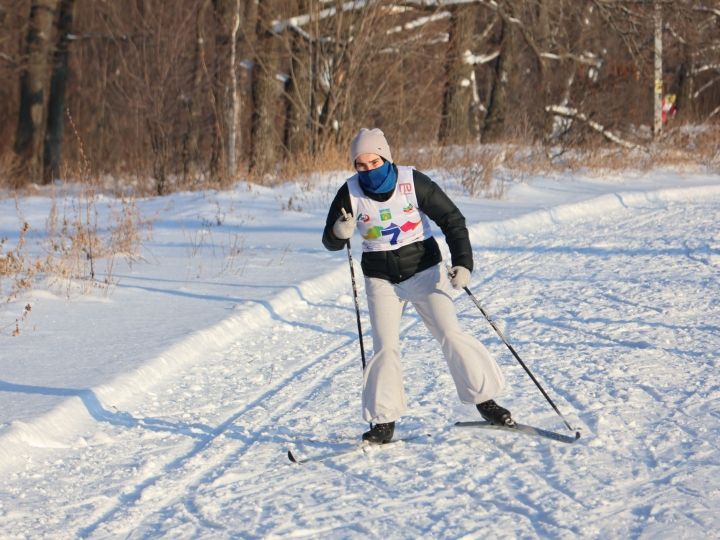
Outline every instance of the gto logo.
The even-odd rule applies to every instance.
[[[412,184],[410,183],[400,183],[399,186],[400,193],[404,194],[408,194],[412,192]]]

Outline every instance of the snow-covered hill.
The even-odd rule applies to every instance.
[[[439,170],[432,173],[468,217],[477,263],[470,287],[569,420],[583,432],[573,446],[503,432],[456,429],[453,421],[478,418],[473,408],[459,403],[438,347],[411,308],[403,319],[402,350],[410,412],[398,423],[397,435],[430,434],[407,442],[301,465],[288,462],[286,450],[313,456],[356,441],[365,427],[359,412],[361,366],[346,254],[325,252],[319,241],[327,205],[343,177],[335,174],[316,181],[310,191],[293,184],[271,189],[243,186],[226,193],[206,192],[139,201],[139,208],[155,221],[141,261],[113,267],[111,290],[67,295],[67,288],[44,283],[0,309],[0,328],[12,322],[27,302],[33,307],[18,336],[0,335],[0,536],[10,538],[668,538],[714,538],[720,528],[720,385],[717,374],[720,339],[720,177],[659,172],[631,177],[534,178],[508,186],[503,201],[464,198],[453,178]],[[521,421],[557,431],[568,431],[466,295],[456,297],[462,324],[481,339],[499,359],[510,384],[502,401]],[[51,199],[34,197],[17,202],[23,219],[42,232]],[[14,200],[0,201],[0,230],[12,240],[20,227]]]

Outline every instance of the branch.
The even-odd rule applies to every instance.
[[[602,60],[590,53],[584,53],[579,55],[571,53],[565,53],[559,54],[547,52],[548,53],[541,53],[542,58],[561,61],[570,59],[580,64],[584,64],[596,68],[601,68]]]
[[[720,9],[702,6],[696,6],[691,9],[703,13],[707,13],[720,17]]]
[[[692,99],[697,99],[700,95],[702,93],[720,81],[720,77],[716,77],[708,81],[694,92],[692,95]]]
[[[578,55],[569,52],[559,53],[548,51],[543,51],[535,41],[533,37],[522,20],[508,13],[494,0],[475,0],[480,4],[496,12],[499,17],[503,19],[506,23],[511,24],[517,27],[521,33],[525,41],[537,57],[542,65],[545,66],[545,60],[561,61],[566,60],[572,60],[578,63],[588,65],[599,69],[601,62],[598,58],[590,54],[582,54]]]
[[[494,11],[508,24],[514,25],[518,28],[526,43],[538,58],[541,64],[544,64],[544,58],[543,53],[538,46],[528,30],[521,20],[514,16],[512,12],[508,13],[499,3],[494,0],[477,0],[478,3]],[[511,4],[507,6],[511,9]]]
[[[309,23],[311,19],[311,15],[307,14],[289,18],[284,20],[276,20],[272,22],[271,27],[273,32],[277,34],[282,33],[287,27],[300,27]],[[369,1],[365,0],[356,0],[354,1],[345,1],[340,7],[340,12],[360,10],[365,8]],[[339,12],[337,8],[334,7],[321,10],[314,19],[321,20],[326,18],[335,16]]]
[[[700,48],[692,52],[693,57],[699,58],[704,56],[708,54],[715,54],[720,53],[720,43],[715,44],[711,44],[706,47]]]
[[[666,22],[664,25],[664,29],[666,30],[681,43],[684,45],[687,45],[687,40],[676,31],[674,27],[670,23]]]
[[[493,52],[481,55],[477,55],[473,54],[469,51],[465,51],[463,55],[463,61],[465,64],[474,65],[489,63],[495,59],[500,55],[500,51],[498,50]]]
[[[18,64],[17,63],[12,57],[5,53],[0,52],[0,60],[3,60],[12,66],[16,66]]]
[[[706,64],[692,70],[692,73],[695,75],[708,71],[713,71],[720,70],[720,63],[718,64]]]
[[[615,135],[600,124],[590,119],[583,113],[578,112],[577,109],[556,105],[549,105],[544,109],[548,112],[561,116],[578,120],[584,123],[594,130],[603,135],[604,137],[612,142],[630,149],[643,149],[643,147],[630,142],[626,141]]]
[[[720,113],[720,106],[718,106],[707,116],[706,121],[710,120],[715,115]]]
[[[420,17],[412,21],[394,27],[385,32],[388,34],[400,32],[404,30],[411,30],[432,22],[450,17],[451,13],[448,11],[443,11],[432,15]]]

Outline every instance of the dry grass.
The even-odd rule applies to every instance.
[[[503,197],[507,180],[519,181],[534,175],[581,171],[585,174],[604,174],[608,172],[645,171],[655,168],[669,168],[720,173],[720,127],[710,126],[696,127],[680,126],[669,129],[657,140],[644,147],[630,149],[604,142],[593,145],[549,148],[524,144],[515,144],[510,141],[496,145],[472,145],[464,147],[408,148],[402,152],[403,161],[413,164],[422,169],[445,169],[459,177],[465,190],[472,196]]]
[[[138,256],[143,237],[149,232],[150,224],[142,218],[134,199],[119,199],[119,207],[111,207],[104,227],[99,226],[98,198],[94,191],[86,191],[78,198],[72,199],[69,206],[58,212],[57,206],[54,202],[47,222],[46,248],[51,265],[50,273],[67,281],[79,280],[94,286],[101,285],[107,287],[113,283],[112,273],[116,257],[120,256],[131,262]],[[101,261],[103,265],[102,279],[97,267]]]
[[[7,248],[7,239],[0,239],[0,279],[0,284],[6,279],[9,283],[9,289],[0,291],[0,293],[7,293],[6,303],[12,301],[24,290],[30,288],[36,275],[43,272],[44,260],[35,260],[27,256],[25,252],[27,235],[30,230],[28,222],[23,222],[16,245],[11,248]],[[21,315],[16,318],[14,322],[1,328],[2,332],[13,327],[11,335],[15,337],[21,334],[21,324],[25,322],[33,307],[28,302],[23,309]]]
[[[77,284],[81,284],[80,290],[83,294],[93,288],[101,287],[106,291],[113,283],[112,272],[117,256],[131,261],[138,256],[143,238],[149,233],[150,224],[142,219],[134,199],[121,199],[119,207],[110,208],[104,227],[99,225],[98,199],[92,190],[84,190],[81,195],[59,201],[55,197],[51,203],[43,234],[38,234],[38,246],[29,246],[29,239],[32,228],[22,217],[18,207],[17,211],[22,223],[16,243],[10,248],[7,239],[0,239],[0,277],[6,279],[2,294],[6,302],[16,299],[22,291],[32,288],[40,277],[46,279],[52,284],[64,284],[69,295],[71,290],[77,290]]]
[[[665,167],[678,166],[682,167],[699,165],[707,168],[713,172],[720,172],[720,126],[707,127],[699,130],[681,128],[668,131],[661,139],[655,152],[657,165]]]
[[[325,147],[318,155],[304,154],[284,163],[279,174],[279,178],[293,178],[305,176],[311,173],[336,171],[341,170],[351,171],[352,167],[348,149],[334,145]]]
[[[27,319],[32,310],[31,304],[26,304],[23,309],[20,315],[16,318],[14,322],[10,324],[0,328],[0,332],[13,328],[11,335],[15,338],[21,334],[21,324],[26,322]]]
[[[423,170],[446,170],[459,179],[465,191],[472,197],[502,198],[505,194],[507,181],[523,181],[526,176],[546,171],[548,167],[548,160],[540,147],[531,147],[510,144],[496,145],[476,145],[456,146],[429,149],[408,149],[403,154],[408,162]]]
[[[27,222],[23,222],[19,234],[18,240],[15,246],[11,248],[6,247],[7,239],[0,239],[0,277],[6,278],[10,280],[10,287],[8,293],[8,300],[15,298],[19,292],[30,287],[33,281],[34,276],[42,271],[44,265],[42,261],[36,260],[32,260],[26,255],[25,251],[27,240],[27,235],[30,230],[30,226]]]
[[[602,174],[607,171],[619,172],[624,171],[642,171],[657,168],[673,168],[716,172],[720,170],[720,127],[706,126],[699,128],[687,126],[670,127],[656,140],[634,150],[607,144],[558,149],[554,147],[549,153],[549,161],[554,169],[583,170],[590,173]]]

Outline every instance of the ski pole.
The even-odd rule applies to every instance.
[[[356,314],[357,326],[363,371],[365,370],[366,364],[365,354],[363,340],[360,312],[358,294],[351,250],[351,244],[349,238],[346,245],[351,277],[353,296]],[[345,220],[350,219],[344,208],[340,209]]]
[[[468,287],[464,287],[465,292],[467,293],[485,318],[493,328],[504,343],[541,392],[545,398],[555,411],[561,418],[569,430],[575,431],[576,438],[580,438],[580,433],[573,428],[566,419],[541,385],[515,350],[508,342],[498,327],[485,311],[480,303],[470,290]]]

